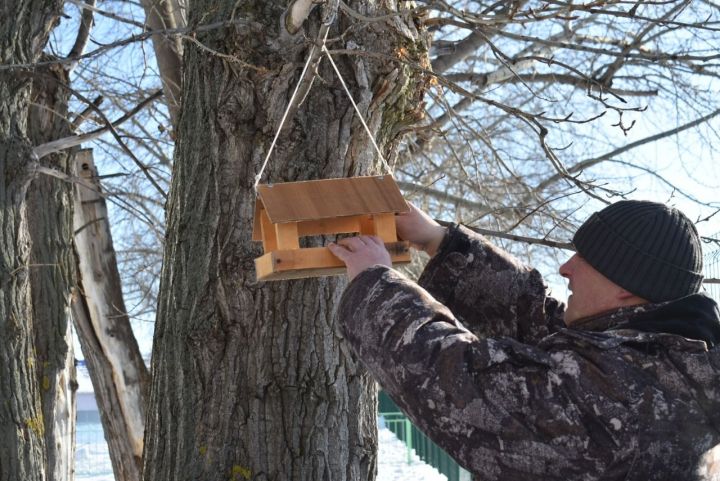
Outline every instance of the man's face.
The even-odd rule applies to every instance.
[[[559,273],[568,279],[571,294],[568,300],[564,318],[565,324],[569,326],[579,319],[584,318],[621,307],[625,305],[629,293],[608,279],[586,262],[579,254],[575,254],[567,262],[560,266]]]

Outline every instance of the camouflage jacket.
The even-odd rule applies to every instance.
[[[585,320],[579,328],[564,328],[561,304],[548,296],[541,275],[465,228],[453,227],[416,285],[395,270],[379,266],[363,271],[349,284],[337,311],[344,335],[359,358],[412,421],[480,480],[720,480],[720,348],[677,335],[620,328],[638,315],[651,316],[665,304],[626,308]]]

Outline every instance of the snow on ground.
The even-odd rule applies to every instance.
[[[114,478],[107,445],[102,431],[102,427],[100,423],[78,422],[76,426],[76,448],[75,479],[78,481],[115,481]]]
[[[379,448],[378,457],[378,468],[377,481],[447,481],[447,478],[430,465],[426,464],[412,451],[408,460],[407,446],[380,422],[378,433]],[[102,437],[101,425],[94,423],[78,423],[76,453],[76,481],[114,481],[106,443]]]
[[[378,468],[377,481],[447,481],[446,477],[438,472],[434,467],[425,463],[416,455],[413,449],[410,454],[410,463],[408,463],[408,453],[407,446],[396,437],[394,433],[382,425],[382,420],[378,429]]]
[[[401,441],[386,427],[383,418],[378,419],[378,468],[377,481],[447,481],[447,478],[431,466],[425,463],[412,451],[408,452],[406,445]],[[76,453],[76,471],[75,480],[80,481],[114,481],[110,459],[100,422],[83,422],[79,419],[77,426]],[[79,387],[79,404],[87,403],[88,407],[78,409],[97,409],[94,400],[92,384],[84,364],[80,364],[77,374]]]

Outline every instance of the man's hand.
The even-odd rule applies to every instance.
[[[327,246],[332,253],[346,264],[348,280],[351,280],[364,270],[376,265],[383,265],[388,267],[392,267],[391,258],[382,240],[376,236],[367,236],[361,235],[340,240],[338,244],[332,243]]]
[[[412,203],[408,202],[411,212],[399,214],[395,216],[398,237],[403,240],[409,241],[413,247],[419,250],[423,250],[431,256],[435,254],[445,236],[447,229],[439,224],[427,214],[416,207]]]

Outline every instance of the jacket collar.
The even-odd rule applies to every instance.
[[[674,334],[690,339],[705,341],[709,349],[720,343],[720,314],[717,303],[704,292],[700,292],[674,300],[661,303],[653,303],[621,308],[578,320],[572,325],[572,329],[576,329],[588,331],[603,331],[623,329],[630,329],[644,332]]]

